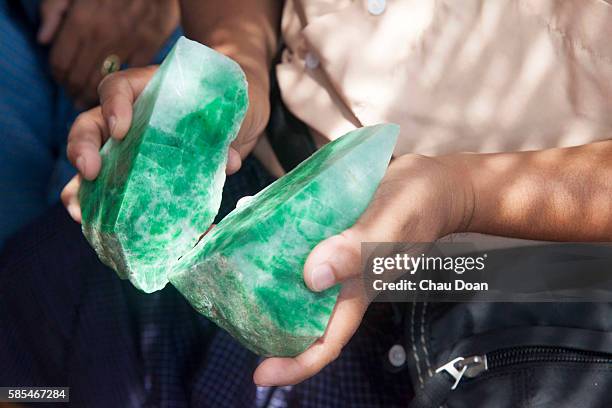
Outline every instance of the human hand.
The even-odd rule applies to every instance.
[[[101,167],[100,147],[110,137],[120,140],[124,138],[131,126],[133,106],[134,102],[156,71],[156,66],[142,68],[134,68],[112,74],[105,78],[99,86],[100,101],[101,105],[79,115],[75,121],[68,136],[67,155],[69,160],[77,169],[79,173],[67,184],[62,192],[62,200],[74,221],[81,222],[80,206],[77,197],[81,179],[94,180],[97,176]],[[226,173],[231,175],[240,169],[243,160],[250,152],[267,123],[269,112],[269,98],[263,87],[254,80],[249,82],[249,107],[239,132],[229,149]]]
[[[414,155],[405,155],[393,161],[377,190],[368,208],[353,227],[318,244],[309,255],[304,268],[304,280],[312,291],[322,291],[337,284],[343,284],[324,336],[296,358],[269,358],[262,362],[253,375],[256,384],[268,386],[296,384],[314,375],[338,357],[341,351],[358,328],[369,302],[362,284],[361,242],[432,242],[449,233],[459,230],[468,223],[472,204],[471,185],[463,170],[460,162]]]
[[[53,75],[57,81],[65,86],[78,105],[84,107],[93,105],[96,100],[96,88],[102,77],[102,63],[111,55],[118,57],[119,61],[134,67],[144,66],[149,63],[180,22],[178,0],[130,0],[126,1],[114,0],[43,0],[41,4],[41,24],[38,35],[38,41],[42,44],[51,45],[50,60]]]

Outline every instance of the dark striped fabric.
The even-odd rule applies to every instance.
[[[398,312],[393,310],[389,304],[377,303],[371,305],[358,331],[346,346],[338,359],[313,377],[293,387],[279,387],[272,389],[259,389],[259,394],[266,394],[268,403],[266,406],[272,408],[348,408],[407,407],[413,396],[410,377],[407,367],[395,368],[388,362],[388,351],[394,344],[406,345],[408,341],[404,338],[403,321],[404,307]]]
[[[63,208],[57,205],[8,240],[0,259],[0,385],[24,385],[71,386],[71,405],[79,407],[189,407],[255,406],[256,390],[251,377],[258,358],[192,309],[171,285],[154,294],[142,294],[99,262],[95,254],[84,239],[78,225],[71,220]],[[272,180],[253,159],[247,159],[241,171],[227,180],[221,213],[225,214],[235,207],[236,201],[244,195],[253,195]]]
[[[395,344],[406,344],[401,328],[388,305],[380,304],[371,307],[360,329],[346,347],[340,358],[314,377],[294,387],[256,388],[252,381],[252,373],[260,359],[244,348],[226,333],[195,312],[171,285],[154,294],[141,293],[100,263],[82,236],[79,226],[70,219],[63,208],[56,206],[10,239],[0,257],[0,386],[71,386],[71,406],[78,407],[345,407],[405,407],[413,394],[407,369],[392,370],[386,360],[389,348]],[[240,196],[253,194],[271,180],[250,159],[242,171],[229,179],[224,198],[223,213],[229,211]]]

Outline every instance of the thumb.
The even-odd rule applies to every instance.
[[[360,232],[353,227],[345,231],[338,235],[333,236],[319,243],[313,250],[308,257],[304,267],[304,279],[307,286],[312,290],[317,292],[325,290],[343,281],[359,276],[361,271],[361,242],[365,239]]]
[[[64,15],[68,8],[69,4],[69,0],[46,0],[41,3],[41,25],[39,29],[37,37],[40,44],[49,44],[55,35],[63,19]]]
[[[406,219],[412,215],[406,208],[406,201],[401,190],[405,172],[402,168],[391,172],[391,166],[378,188],[367,209],[352,227],[319,243],[310,254],[306,261],[304,268],[304,279],[307,286],[312,290],[317,292],[325,290],[337,284],[353,278],[360,277],[362,272],[361,251],[361,243],[366,242],[394,242],[401,241],[406,234]]]

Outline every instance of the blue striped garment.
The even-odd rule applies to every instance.
[[[51,77],[48,61],[48,49],[38,45],[35,38],[38,26],[38,11],[41,0],[0,0],[0,239],[0,248],[5,239],[17,230],[44,212],[52,204],[57,202],[62,188],[76,172],[67,160],[65,154],[68,131],[78,112],[64,90]],[[182,32],[178,29],[172,36],[153,62],[160,62]]]

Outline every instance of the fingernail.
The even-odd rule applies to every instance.
[[[335,276],[332,269],[330,265],[326,264],[321,264],[313,269],[311,273],[311,278],[314,291],[322,291],[327,289],[333,286],[336,282]]]
[[[76,160],[76,165],[77,169],[80,173],[84,175],[85,173],[85,168],[86,162],[84,157],[83,156],[79,156]]]
[[[110,134],[113,138],[115,135],[115,130],[117,122],[117,120],[115,116],[111,116],[108,121],[108,123]]]

